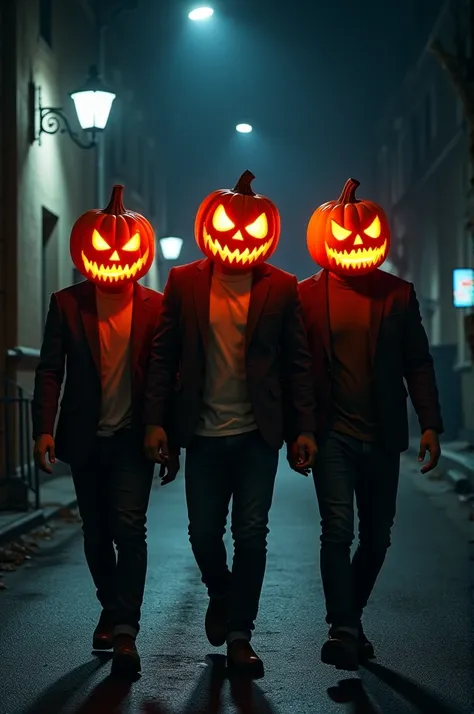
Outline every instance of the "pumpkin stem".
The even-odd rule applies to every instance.
[[[118,184],[113,186],[111,197],[109,203],[105,209],[102,209],[104,213],[115,215],[119,215],[125,213],[125,209],[123,199],[124,186]]]
[[[355,203],[359,201],[355,195],[357,189],[360,185],[359,181],[350,177],[346,182],[343,189],[338,201],[339,204]]]
[[[238,181],[233,190],[234,192],[250,196],[255,196],[255,193],[251,187],[251,183],[255,178],[254,174],[250,171],[246,170],[241,176]]]

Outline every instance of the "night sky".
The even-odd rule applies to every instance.
[[[383,3],[378,0],[334,0],[330,2],[303,0],[232,0],[210,3],[216,12],[209,23],[191,23],[186,14],[195,5],[179,0],[140,0],[138,12],[124,14],[122,22],[138,26],[130,36],[134,62],[130,65],[141,101],[149,106],[149,113],[161,153],[161,167],[167,178],[167,224],[164,232],[185,238],[182,263],[200,257],[193,238],[193,217],[202,198],[215,188],[232,187],[243,170],[248,168],[255,174],[254,189],[274,199],[282,215],[282,238],[272,262],[302,278],[315,271],[305,247],[305,228],[312,211],[323,201],[336,198],[349,175],[361,180],[360,196],[371,194],[374,184],[374,161],[377,149],[374,133],[390,96],[421,52],[436,17],[441,0],[399,0],[395,3]],[[240,121],[251,122],[255,131],[249,135],[236,134],[235,125]]]

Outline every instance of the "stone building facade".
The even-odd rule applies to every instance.
[[[31,392],[50,294],[76,281],[77,277],[69,253],[69,235],[72,224],[81,213],[97,206],[99,196],[108,196],[113,182],[125,183],[126,206],[144,213],[154,225],[156,218],[149,192],[153,190],[154,150],[146,122],[142,121],[139,128],[140,147],[129,148],[130,136],[124,128],[134,123],[140,110],[139,99],[128,90],[125,78],[120,82],[120,60],[104,43],[104,79],[117,95],[104,135],[103,172],[97,172],[97,149],[82,150],[64,133],[39,135],[39,97],[44,107],[62,107],[75,133],[81,134],[74,106],[68,94],[83,85],[90,66],[98,61],[97,3],[89,0],[17,0],[0,4],[0,90],[1,94],[0,137],[1,164],[0,181],[0,206],[2,225],[0,237],[0,397],[5,395],[5,378],[10,379],[9,396],[19,396],[18,387]],[[7,425],[3,408],[0,423],[0,508],[9,502],[7,476],[31,456],[31,441],[20,447],[17,407],[10,405],[7,411],[10,416]],[[159,290],[159,271],[154,267],[144,282]],[[114,162],[113,155],[126,156],[128,151],[135,161]],[[114,44],[121,39],[113,27]],[[10,461],[7,470],[5,453]],[[102,0],[110,6],[113,0]]]

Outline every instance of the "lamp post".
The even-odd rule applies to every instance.
[[[106,128],[113,102],[116,96],[101,80],[96,67],[92,66],[89,71],[89,75],[84,85],[70,94],[75,106],[77,117],[81,128],[90,135],[90,141],[86,143],[82,141],[72,129],[67,115],[61,107],[45,107],[42,103],[41,87],[36,88],[38,100],[39,130],[35,138],[40,146],[43,134],[67,133],[77,146],[83,149],[89,149],[97,146],[96,136]]]
[[[183,244],[183,238],[173,236],[169,236],[160,239],[159,241],[161,254],[164,262],[177,260],[180,256]],[[159,271],[160,287],[161,290],[161,283],[165,284],[167,275],[162,275],[161,267],[162,263],[160,259],[158,262]]]

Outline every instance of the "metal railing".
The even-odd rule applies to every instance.
[[[39,473],[32,457],[32,425],[31,415],[32,395],[26,390],[10,379],[4,379],[4,393],[0,400],[3,415],[3,449],[4,457],[3,462],[4,472],[3,476],[7,481],[19,477],[23,483],[34,495],[34,505],[36,509],[40,509],[40,484]]]

